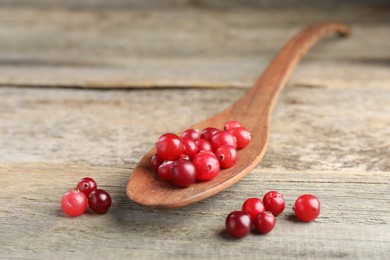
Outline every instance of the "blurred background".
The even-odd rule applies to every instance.
[[[369,81],[355,68],[363,63],[379,67],[373,72],[380,83],[388,78],[382,75],[383,66],[389,65],[390,5],[388,0],[322,1],[299,0],[295,1],[245,0],[167,0],[163,1],[121,0],[76,0],[0,0],[0,85],[95,87],[99,88],[156,87],[249,87],[279,48],[300,28],[310,23],[330,20],[344,22],[351,25],[354,31],[354,41],[347,44],[334,43],[330,55],[325,46],[317,48],[308,59],[322,59],[323,73],[311,66],[296,73],[307,82],[315,84],[321,83],[327,74],[332,74],[336,85],[342,81],[346,73],[332,70],[333,62],[353,63],[345,69],[357,77],[356,84]]]

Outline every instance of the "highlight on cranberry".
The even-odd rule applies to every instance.
[[[86,177],[79,180],[76,188],[72,189],[64,194],[61,201],[61,206],[63,211],[69,216],[73,217],[82,215],[86,211],[89,205],[91,210],[98,214],[102,214],[106,213],[109,209],[111,205],[111,198],[109,194],[105,191],[101,189],[97,189],[97,184],[91,177]]]
[[[220,170],[234,167],[238,158],[237,149],[241,149],[250,143],[251,137],[250,132],[237,121],[227,121],[224,126],[224,131],[213,127],[208,127],[200,131],[196,129],[188,129],[183,132],[180,137],[176,134],[170,133],[163,134],[156,143],[156,154],[151,158],[150,165],[151,169],[164,181],[170,182],[177,187],[186,188],[196,181],[208,181],[213,179],[219,174]],[[175,163],[180,160],[182,163]],[[186,160],[186,162],[181,161]]]

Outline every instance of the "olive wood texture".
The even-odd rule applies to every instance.
[[[252,133],[251,143],[243,149],[238,151],[238,162],[233,168],[221,170],[218,176],[211,181],[203,182],[198,182],[185,189],[175,187],[170,184],[159,179],[157,175],[151,171],[149,164],[151,158],[155,152],[155,148],[151,149],[141,160],[130,177],[127,188],[128,197],[133,201],[141,205],[156,208],[172,208],[183,207],[214,195],[230,187],[249,173],[261,160],[265,152],[268,141],[268,131],[272,109],[279,94],[293,70],[304,54],[319,40],[328,33],[336,32],[342,37],[350,34],[349,28],[343,24],[330,22],[311,25],[300,32],[287,43],[272,61],[268,67],[254,85],[241,99],[225,110],[191,127],[192,128],[202,129],[206,127],[212,127],[221,128],[227,120],[238,120]]]

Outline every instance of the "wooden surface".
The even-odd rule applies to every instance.
[[[291,83],[316,84],[320,85],[325,81],[333,86],[342,86],[347,82],[353,86],[366,86],[390,85],[388,73],[390,43],[387,36],[390,32],[388,9],[374,2],[362,6],[356,5],[341,5],[320,7],[316,8],[310,5],[296,8],[282,6],[266,8],[245,7],[242,3],[228,9],[199,7],[143,8],[102,8],[92,9],[78,6],[42,7],[38,4],[31,6],[2,5],[0,0],[0,85],[108,87],[150,87],[154,86],[207,87],[247,87],[251,85],[282,45],[300,28],[313,22],[333,20],[351,24],[354,28],[354,39],[344,43],[329,38],[329,43],[318,47],[301,65]]]
[[[81,7],[40,0],[36,6],[26,1],[15,2],[1,0],[0,5],[0,177],[0,259],[97,258],[101,259],[144,258],[270,258],[281,259],[306,258],[387,259],[390,254],[390,142],[389,9],[372,3],[345,4],[331,13],[331,7],[294,9],[290,7],[242,8],[201,7],[191,4],[176,7],[98,8]],[[128,177],[138,161],[161,133],[179,130],[226,108],[243,95],[282,44],[304,24],[333,18],[350,23],[355,33],[349,40],[340,41],[330,38],[314,49],[299,67],[278,101],[271,121],[270,142],[264,159],[248,176],[226,191],[206,200],[185,208],[161,211],[140,207],[130,202],[125,193]],[[288,205],[285,212],[278,218],[275,230],[267,236],[251,234],[241,240],[230,239],[224,231],[224,219],[229,212],[238,209],[247,197],[262,196],[269,189],[283,192]],[[113,205],[108,214],[100,216],[89,213],[77,218],[66,218],[60,208],[61,195],[86,176],[91,176],[112,195]],[[302,224],[292,216],[291,204],[302,193],[313,193],[321,199],[322,213],[314,223]],[[112,90],[52,88],[59,85],[104,87],[177,86],[177,88]],[[227,88],[204,88],[212,86]]]

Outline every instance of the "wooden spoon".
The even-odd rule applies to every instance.
[[[238,151],[238,161],[233,168],[221,170],[217,177],[210,181],[196,183],[187,188],[178,188],[169,183],[162,181],[150,168],[150,160],[155,152],[155,148],[151,149],[141,160],[130,177],[127,187],[127,194],[130,199],[138,204],[155,208],[176,208],[191,204],[216,194],[228,188],[245,176],[260,162],[265,152],[268,141],[268,132],[270,121],[270,116],[276,100],[293,69],[304,54],[322,37],[329,33],[336,32],[341,36],[346,36],[350,34],[350,29],[344,24],[330,22],[311,25],[304,29],[292,38],[280,51],[252,88],[238,101],[223,111],[191,127],[202,130],[206,127],[215,127],[221,129],[226,121],[233,120],[238,120],[252,133],[251,143],[243,149]]]

